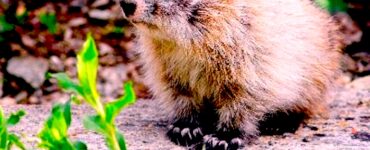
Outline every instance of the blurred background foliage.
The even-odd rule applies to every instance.
[[[316,3],[323,8],[330,12],[330,13],[343,12],[347,11],[348,6],[347,5],[343,0],[315,0]]]
[[[45,78],[45,73],[65,72],[71,77],[76,77],[76,53],[81,47],[88,32],[92,32],[99,50],[100,62],[98,87],[104,97],[109,100],[122,94],[122,82],[133,79],[135,91],[141,99],[150,97],[139,75],[140,66],[135,63],[137,55],[133,50],[133,40],[134,36],[128,22],[121,18],[121,10],[114,0],[0,0],[0,104],[5,103],[9,104],[18,103],[34,104],[47,103],[57,100],[68,100],[68,95],[58,92],[58,87]],[[343,69],[348,78],[345,83],[357,77],[370,75],[370,32],[370,0],[311,0],[332,14],[335,19],[341,26],[341,31],[345,36],[344,42],[347,46],[344,51]]]

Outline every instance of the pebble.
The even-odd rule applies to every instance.
[[[88,16],[94,19],[105,20],[113,19],[114,17],[110,11],[103,10],[93,9],[95,10],[90,10],[88,14],[90,15]]]
[[[49,65],[48,60],[44,58],[40,58],[32,56],[27,56],[23,57],[14,57],[9,60],[8,65],[6,69],[8,73],[15,76],[23,79],[34,88],[36,89],[40,87],[44,83],[45,79],[45,75],[49,67]]]

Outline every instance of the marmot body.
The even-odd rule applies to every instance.
[[[290,123],[297,125],[297,123],[288,119],[291,113],[295,117],[307,118],[316,114],[325,108],[325,100],[333,78],[338,66],[339,54],[339,47],[336,29],[329,16],[308,0],[170,0],[121,0],[120,3],[126,16],[136,26],[138,39],[138,46],[144,65],[146,80],[155,97],[163,101],[173,118],[173,124],[167,134],[174,143],[187,146],[203,142],[207,149],[237,149],[260,133],[260,130],[269,131],[262,126],[283,127]],[[269,119],[280,120],[278,114],[282,115],[286,122],[268,125]]]

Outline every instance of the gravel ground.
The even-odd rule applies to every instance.
[[[370,149],[370,91],[369,86],[358,86],[357,83],[365,84],[365,80],[354,82],[338,90],[336,97],[330,104],[330,114],[328,119],[311,119],[307,125],[302,125],[295,134],[286,134],[278,136],[266,136],[259,138],[254,144],[247,146],[251,149],[351,149],[355,150]],[[167,140],[165,136],[167,123],[164,115],[154,100],[139,100],[136,104],[124,110],[118,119],[118,126],[124,133],[129,150],[154,150],[185,149],[174,145]],[[7,114],[19,109],[25,109],[29,114],[21,120],[21,123],[10,129],[21,136],[29,148],[35,149],[37,141],[36,136],[45,119],[49,114],[50,106],[11,105],[9,106],[3,106]],[[83,130],[81,122],[83,114],[91,114],[92,111],[86,106],[73,106],[73,122],[70,131],[71,138],[85,141],[90,149],[102,150],[106,149],[103,139],[97,134]],[[370,81],[368,77],[367,81]]]

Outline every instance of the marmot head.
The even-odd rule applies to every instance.
[[[155,38],[160,38],[173,41],[181,41],[183,44],[187,42],[193,43],[195,41],[200,42],[209,39],[216,40],[219,38],[224,40],[230,38],[235,38],[235,33],[239,34],[245,30],[245,17],[241,11],[244,7],[242,1],[238,0],[121,0],[119,1],[125,15],[126,19],[133,23],[137,28],[141,34]]]

